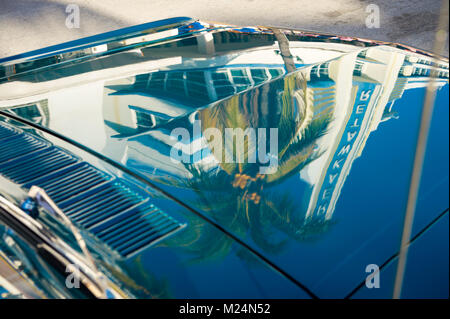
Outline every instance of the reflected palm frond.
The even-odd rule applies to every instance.
[[[278,128],[278,166],[275,173],[266,175],[259,174],[260,163],[249,163],[248,159],[250,154],[257,151],[257,145],[247,137],[244,148],[243,163],[225,163],[225,152],[230,152],[236,157],[237,148],[228,149],[223,139],[222,158],[216,158],[220,166],[215,170],[205,170],[200,164],[185,164],[186,169],[190,172],[191,177],[178,186],[193,189],[197,193],[196,207],[207,213],[221,226],[241,238],[248,238],[262,251],[273,254],[281,252],[291,239],[301,241],[318,239],[317,235],[325,232],[333,224],[328,221],[317,220],[312,218],[306,219],[306,212],[299,210],[297,200],[285,194],[279,194],[269,190],[295,174],[319,157],[323,152],[317,148],[317,140],[325,134],[331,121],[331,116],[322,116],[314,119],[306,99],[306,83],[301,76],[295,74],[273,82],[240,95],[235,96],[199,113],[203,128],[215,127],[222,132],[227,128],[255,128],[271,126]],[[229,236],[212,231],[212,226],[193,216],[190,226],[196,231],[190,233],[186,232],[169,240],[171,246],[176,246],[194,255],[192,262],[209,259],[225,258],[232,248],[234,242]],[[269,90],[269,114],[264,114],[258,101],[261,90]],[[250,260],[253,258],[241,252],[242,258]]]

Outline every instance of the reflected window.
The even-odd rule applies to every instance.
[[[330,63],[328,62],[313,66],[310,73],[311,80],[322,79],[328,79],[329,77],[329,70],[328,72],[329,65]]]
[[[21,117],[40,125],[47,126],[49,121],[49,117],[48,104],[47,100],[43,100],[33,104],[16,107],[8,110],[11,112]]]
[[[145,113],[143,112],[135,111],[136,115],[136,119],[137,127],[140,128],[151,128],[155,126],[156,124],[156,120],[154,115]]]
[[[251,69],[251,75],[255,84],[259,84],[267,80],[268,78],[268,76],[265,69]]]
[[[360,61],[356,61],[353,74],[357,76],[361,76],[362,74],[363,64],[364,63]]]
[[[283,69],[279,68],[273,68],[269,69],[269,73],[273,79],[274,78],[275,78],[280,76],[284,74]]]
[[[250,83],[249,79],[244,69],[233,69],[230,71],[233,79],[233,82],[238,85],[240,84],[245,85],[249,85]]]

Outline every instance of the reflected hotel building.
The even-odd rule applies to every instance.
[[[331,218],[345,180],[351,169],[353,161],[361,155],[370,133],[378,129],[380,123],[399,116],[395,110],[395,101],[407,90],[426,86],[430,77],[438,78],[434,85],[441,87],[448,82],[448,65],[433,65],[431,61],[413,54],[407,55],[388,47],[373,47],[346,53],[338,50],[336,56],[320,57],[320,43],[306,43],[290,41],[291,53],[301,63],[295,64],[307,82],[305,97],[306,107],[312,114],[311,120],[328,116],[332,119],[327,133],[316,141],[316,148],[324,151],[322,155],[300,171],[300,178],[312,186],[312,194],[306,214],[307,218],[316,217],[327,220]],[[271,47],[249,52],[245,52],[236,57],[218,57],[214,64],[224,64],[219,67],[207,67],[200,61],[190,61],[192,69],[179,69],[177,65],[167,67],[171,70],[138,75],[127,84],[105,84],[105,105],[117,105],[116,109],[104,106],[105,123],[111,127],[117,127],[118,122],[132,129],[131,135],[119,137],[128,139],[126,154],[128,162],[145,155],[138,149],[148,144],[145,154],[153,153],[152,158],[146,158],[147,163],[159,159],[156,166],[165,168],[159,173],[163,176],[168,174],[183,179],[190,175],[182,164],[174,164],[170,159],[170,150],[177,142],[170,137],[170,125],[160,129],[157,124],[186,114],[192,124],[198,112],[212,103],[279,78],[286,73],[281,55]],[[194,158],[201,158],[196,164],[207,170],[219,169],[220,165],[211,153],[205,139],[201,136],[192,136],[190,143],[179,150]],[[262,115],[268,117],[269,101],[260,101]],[[120,109],[122,113],[125,105],[129,110],[127,116],[113,117]],[[256,56],[264,57],[271,63],[255,65],[252,61],[262,61]],[[197,151],[210,156],[194,156]],[[130,105],[131,97],[136,98],[134,104]],[[135,148],[131,147],[133,139],[137,143]],[[315,60],[322,61],[329,60],[318,64]],[[336,45],[337,49],[343,50],[341,46]],[[116,132],[125,130],[118,127]],[[140,171],[147,169],[139,166]],[[152,174],[159,174],[153,169]],[[187,127],[184,121],[182,126]]]
[[[170,137],[171,130],[178,122],[181,127],[191,127],[199,111],[216,102],[281,78],[287,73],[279,46],[272,36],[262,34],[257,44],[261,46],[247,51],[241,42],[233,42],[234,36],[232,32],[214,34],[214,39],[198,38],[194,48],[195,52],[219,53],[234,45],[236,50],[245,49],[235,54],[219,55],[207,59],[191,58],[188,53],[181,57],[173,57],[166,66],[152,72],[106,82],[103,100],[103,112],[107,134],[117,138],[113,145],[106,146],[105,151],[114,154],[119,147],[124,147],[124,160],[130,161],[146,156],[145,161],[159,167],[158,171],[151,168],[153,174],[183,179],[190,174],[182,164],[173,164],[170,158],[170,151],[177,141]],[[296,69],[323,61],[331,60],[354,50],[354,46],[336,43],[289,41],[290,49],[293,56]],[[312,67],[311,80],[308,84],[309,97],[318,117],[325,116],[332,113],[336,89],[333,81],[319,76],[327,70],[328,62]],[[218,168],[218,163],[212,155],[206,142],[202,136],[192,136],[191,142],[179,150],[194,158],[200,158],[196,163],[208,169]],[[270,117],[269,109],[281,111],[282,107],[281,102],[275,98],[269,101],[268,95],[269,88],[263,88],[259,111],[262,117]],[[144,144],[149,146],[144,153],[139,150]],[[174,125],[160,125],[172,120]],[[186,123],[186,119],[178,120],[187,115],[190,123]],[[335,51],[327,50],[330,45],[334,47]],[[203,156],[193,156],[200,151]],[[274,101],[278,106],[269,105]],[[148,167],[138,167],[148,171]],[[251,46],[255,46],[254,39]]]
[[[313,186],[313,191],[306,215],[328,219],[332,217],[339,195],[352,166],[353,161],[360,156],[371,133],[377,129],[380,123],[399,116],[395,110],[395,100],[401,97],[405,90],[427,86],[429,77],[434,77],[438,78],[434,85],[441,87],[448,82],[448,65],[439,65],[432,69],[430,60],[420,59],[412,55],[408,56],[388,48],[369,48],[357,53],[353,53],[336,60],[329,62],[326,69],[321,76],[330,79],[339,85],[338,93],[335,99],[334,118],[330,132],[318,142],[319,147],[326,150],[321,158],[310,164],[301,172],[301,176]],[[316,75],[317,69],[312,68],[309,75]]]
[[[397,49],[385,46],[363,48],[343,43],[297,41],[293,38],[289,43],[290,56],[296,72],[288,74],[284,55],[276,38],[269,34],[261,34],[246,46],[245,41],[233,41],[234,32],[220,32],[213,35],[209,33],[178,42],[124,53],[132,57],[133,66],[118,66],[113,73],[108,73],[101,79],[67,89],[63,88],[34,96],[34,100],[20,99],[7,101],[0,105],[19,115],[56,131],[63,128],[52,125],[65,125],[63,129],[70,135],[72,130],[86,146],[99,151],[112,158],[119,154],[122,158],[116,160],[145,174],[155,177],[181,181],[193,177],[184,165],[171,162],[170,150],[178,141],[171,137],[172,129],[178,127],[190,128],[201,112],[235,96],[258,90],[259,94],[248,95],[246,108],[240,108],[239,112],[255,112],[259,121],[257,125],[269,125],[272,116],[283,111],[284,106],[280,97],[286,88],[280,87],[272,90],[271,84],[292,77],[299,77],[305,85],[292,92],[294,108],[304,111],[306,125],[317,119],[330,119],[326,133],[313,142],[315,149],[321,151],[321,155],[301,169],[297,175],[313,189],[305,214],[307,218],[330,219],[354,160],[361,155],[371,132],[377,130],[380,123],[398,117],[394,103],[407,90],[426,86],[430,77],[436,78],[435,86],[441,87],[448,83],[448,64],[434,64],[433,60],[414,53],[408,55]],[[221,169],[220,163],[215,159],[205,138],[201,135],[191,136],[191,141],[179,150],[197,160],[194,164],[208,171]],[[86,129],[83,135],[72,122],[82,121]],[[257,109],[253,109],[250,97],[256,99]],[[72,114],[83,114],[83,118],[70,118]],[[54,80],[64,84],[67,79]],[[59,119],[54,124],[50,119]],[[194,156],[200,151],[203,156]],[[65,108],[57,108],[60,103]]]

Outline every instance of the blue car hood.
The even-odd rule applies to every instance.
[[[122,282],[140,292],[162,291],[157,297],[264,296],[343,298],[351,296],[366,278],[366,266],[372,264],[383,265],[398,253],[424,95],[430,78],[437,93],[413,230],[413,237],[448,208],[448,61],[402,45],[299,31],[268,28],[239,28],[180,19],[165,28],[155,25],[92,38],[0,61],[0,121],[40,135],[79,156],[86,156],[96,167],[118,177],[129,175],[132,183],[137,179],[158,194],[159,205],[186,225],[184,229],[116,264],[125,272]],[[226,133],[242,133],[245,149],[240,150],[227,143]]]

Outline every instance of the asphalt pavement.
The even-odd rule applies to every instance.
[[[307,0],[227,0],[223,1],[211,0],[136,0],[132,1],[108,0],[91,1],[87,0],[0,0],[0,58],[11,55],[128,26],[175,16],[187,16],[204,20],[240,25],[261,25],[287,27],[401,43],[431,51],[442,0]],[[66,23],[67,17],[74,12],[68,5],[75,4],[79,9],[79,28],[69,28]],[[444,54],[448,57],[448,44]]]

